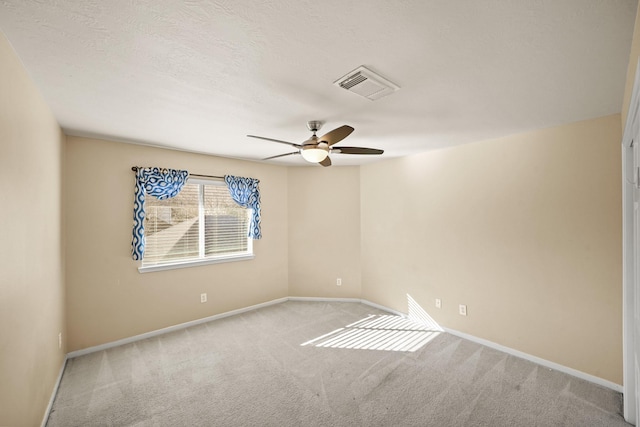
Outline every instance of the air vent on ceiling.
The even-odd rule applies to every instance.
[[[393,83],[363,66],[361,66],[334,82],[334,85],[338,86],[371,100],[376,100],[387,95],[399,89],[399,87]]]

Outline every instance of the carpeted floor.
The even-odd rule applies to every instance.
[[[627,426],[621,415],[621,395],[610,390],[448,334],[431,331],[422,325],[391,317],[386,313],[359,303],[294,302],[290,301],[149,339],[69,360],[47,426],[480,426]]]

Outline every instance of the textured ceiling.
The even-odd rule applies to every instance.
[[[326,123],[319,135],[345,123],[357,130],[339,145],[384,148],[384,159],[612,114],[620,112],[637,3],[633,0],[575,0],[357,1],[139,0],[0,0],[0,29],[7,36],[66,133],[95,136],[239,158],[257,159],[291,151],[284,145],[246,138],[247,133],[300,143],[309,137],[305,122],[319,119]],[[372,102],[331,84],[337,79],[363,64],[402,87],[399,92]],[[371,160],[368,156],[332,155],[334,164],[360,164]],[[273,163],[305,164],[297,155]]]

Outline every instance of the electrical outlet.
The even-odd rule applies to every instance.
[[[341,278],[337,278],[336,283],[337,286],[342,286],[342,280]]]
[[[467,306],[462,304],[460,304],[459,307],[459,314],[463,316],[467,316]]]
[[[62,345],[62,332],[60,332],[58,336],[58,341],[59,349],[61,349]]]
[[[206,293],[202,293],[200,296],[200,302],[202,303],[206,303],[207,301],[207,295]]]
[[[442,303],[441,299],[437,298],[435,300],[435,306],[436,308],[440,308],[442,307]]]

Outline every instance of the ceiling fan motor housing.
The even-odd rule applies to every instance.
[[[307,140],[302,143],[302,149],[304,149],[314,147],[318,144],[318,137],[314,134]]]

